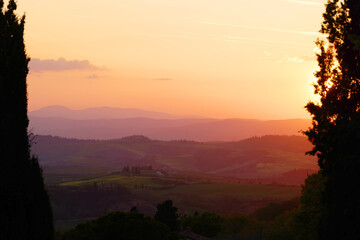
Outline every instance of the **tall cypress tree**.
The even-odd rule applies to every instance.
[[[326,40],[317,42],[320,52],[317,56],[319,69],[315,74],[317,81],[314,92],[320,96],[320,103],[309,102],[306,107],[312,116],[313,122],[312,126],[306,133],[310,141],[315,145],[310,154],[318,156],[318,162],[325,181],[325,190],[322,197],[322,202],[324,210],[319,231],[320,239],[360,239],[360,181],[360,50],[359,46],[360,26],[360,0],[328,0],[321,29],[322,33],[326,35]]]
[[[5,10],[4,7],[4,1],[0,0],[0,240],[47,240],[53,238],[53,228],[52,215],[48,196],[44,186],[41,169],[36,158],[31,156],[28,134],[27,99],[27,88],[26,79],[28,72],[28,64],[30,60],[26,54],[23,36],[24,32],[25,16],[18,18],[15,12],[17,7],[14,0],[10,0]]]

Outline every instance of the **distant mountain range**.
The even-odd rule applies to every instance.
[[[51,135],[70,138],[89,139],[111,139],[120,138],[131,135],[144,135],[156,140],[184,140],[207,141],[235,141],[248,138],[255,136],[274,135],[301,135],[300,131],[305,130],[311,125],[311,121],[306,119],[272,120],[263,121],[261,120],[237,119],[216,119],[186,116],[178,116],[164,113],[154,112],[136,109],[98,108],[91,108],[83,110],[73,110],[59,106],[53,106],[34,111],[29,113],[30,127],[35,134],[46,135]]]
[[[28,114],[33,117],[52,118],[64,118],[76,120],[83,120],[106,119],[115,119],[138,118],[163,119],[169,119],[192,118],[203,118],[199,116],[191,116],[187,115],[183,116],[153,111],[149,111],[140,109],[132,108],[121,108],[101,107],[89,108],[81,110],[76,110],[70,109],[66,107],[57,105],[55,106],[50,106],[39,109],[39,110],[32,111]]]

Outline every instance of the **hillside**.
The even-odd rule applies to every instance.
[[[181,141],[164,141],[154,140],[141,136],[135,136],[113,140],[81,140],[47,136],[36,136],[33,152],[38,155],[46,174],[52,173],[61,174],[103,174],[111,172],[121,171],[125,166],[137,166],[150,165],[154,168],[168,171],[193,172],[200,174],[210,174],[218,176],[235,178],[241,180],[255,180],[259,182],[277,182],[285,184],[301,184],[308,173],[314,172],[317,167],[314,157],[305,156],[305,152],[312,148],[305,137],[295,136],[271,136],[257,137],[235,142],[207,142]]]
[[[310,120],[300,119],[262,121],[258,120],[230,119],[221,120],[217,119],[190,118],[180,119],[160,119],[138,118],[114,119],[98,119],[78,120],[55,117],[36,117],[29,114],[30,124],[30,128],[35,134],[42,135],[51,135],[69,138],[88,139],[113,139],[133,135],[144,135],[156,140],[183,140],[206,141],[237,141],[255,136],[272,135],[300,135],[299,131],[307,129],[310,125]]]

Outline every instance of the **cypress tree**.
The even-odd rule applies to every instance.
[[[28,72],[28,64],[30,60],[26,54],[23,35],[24,33],[25,15],[20,18],[15,13],[17,6],[14,0],[10,0],[5,10],[4,5],[4,1],[0,0],[0,240],[43,240],[53,239],[53,226],[51,209],[48,195],[45,189],[41,169],[38,163],[37,158],[31,155],[28,133],[27,100],[27,86],[26,79]]]
[[[319,239],[360,239],[360,193],[360,83],[360,50],[359,46],[360,26],[360,0],[327,0],[326,10],[323,16],[323,21],[320,32],[326,35],[326,40],[318,40],[317,44],[320,51],[317,55],[319,69],[315,74],[317,81],[314,85],[316,94],[320,96],[320,103],[310,102],[305,106],[312,116],[312,127],[305,133],[314,145],[313,150],[309,153],[318,157],[318,161],[325,183],[325,188],[321,201],[324,208],[319,228]]]

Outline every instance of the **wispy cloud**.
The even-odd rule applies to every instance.
[[[187,39],[193,39],[197,37],[196,35],[190,34],[138,34],[138,35],[142,36],[155,37],[166,38],[170,38]]]
[[[89,79],[97,79],[100,77],[96,74],[93,74],[86,77]]]
[[[248,26],[238,25],[234,24],[222,23],[206,21],[201,21],[200,23],[202,24],[218,26],[225,26],[237,28],[247,29],[264,31],[279,32],[292,34],[307,35],[317,36],[321,36],[321,34],[317,32],[307,31],[302,31],[285,29],[275,28],[264,28]]]
[[[64,58],[60,58],[56,60],[52,59],[44,59],[44,60],[36,58],[31,59],[29,66],[30,70],[31,71],[35,72],[56,71],[78,70],[100,70],[104,69],[104,68],[96,66],[92,64],[87,60],[67,60]]]
[[[304,60],[305,61],[316,61],[316,55],[315,54],[313,55],[309,55],[301,56],[300,58]]]
[[[262,30],[277,32],[287,33],[291,34],[308,35],[317,36],[321,36],[321,34],[319,32],[305,31],[290,30],[286,29],[274,28],[265,28]]]
[[[303,63],[304,61],[304,60],[298,57],[288,57],[287,60],[288,62],[297,63]]]
[[[173,3],[177,1],[169,0],[143,0],[145,3],[153,5],[157,5],[166,6],[170,4],[175,4]]]
[[[174,79],[170,78],[156,78],[152,80],[159,81],[171,81]]]
[[[264,55],[269,56],[273,55],[272,54],[270,51],[266,51],[265,50]]]
[[[284,0],[285,2],[289,2],[299,4],[306,5],[319,6],[323,6],[324,4],[322,3],[310,1],[298,0]]]
[[[316,61],[315,55],[303,55],[305,56],[295,57],[287,57],[286,60],[287,62],[294,63],[303,63],[307,61]],[[285,61],[283,60],[280,60],[276,62],[280,63],[282,63]]]
[[[213,38],[213,40],[220,41],[231,42],[236,43],[241,42],[256,43],[275,44],[283,45],[298,46],[303,46],[303,44],[294,42],[282,41],[275,41],[263,39],[256,38],[248,38],[239,36],[235,36],[227,35],[228,36],[224,36]]]

